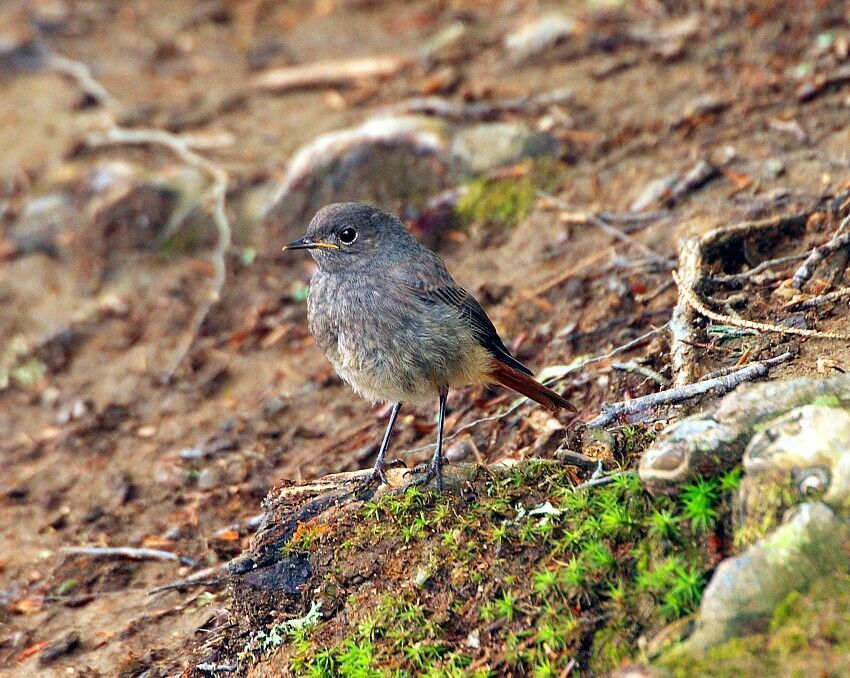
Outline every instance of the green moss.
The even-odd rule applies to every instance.
[[[384,496],[363,506],[348,524],[334,526],[346,534],[346,549],[333,548],[332,540],[315,539],[308,529],[297,535],[300,549],[305,547],[330,576],[318,581],[320,599],[337,612],[309,637],[282,648],[291,673],[298,675],[408,675],[461,676],[473,662],[481,674],[560,675],[573,658],[580,658],[579,671],[603,675],[627,658],[640,655],[636,639],[659,632],[668,622],[688,614],[698,606],[713,554],[707,551],[706,533],[727,522],[730,481],[698,479],[677,499],[650,497],[634,474],[620,475],[609,485],[576,491],[570,467],[552,462],[538,462],[482,472],[469,483],[464,499],[417,490]],[[366,561],[374,570],[373,580],[355,596],[340,597]],[[376,565],[375,553],[388,555]]]
[[[658,665],[669,670],[676,676],[712,676],[733,678],[741,675],[828,676],[850,676],[850,627],[846,622],[850,613],[850,576],[837,574],[817,580],[807,592],[793,592],[776,608],[769,628],[766,632],[732,640],[703,652],[693,652],[685,645],[679,646],[660,659]]]
[[[518,179],[502,179],[492,180],[484,178],[473,179],[467,186],[468,190],[455,207],[456,214],[462,222],[469,223],[473,222],[490,224],[504,227],[513,226],[527,215],[533,205],[536,198],[537,188],[528,176]]]
[[[820,395],[813,400],[811,404],[816,406],[831,407],[842,407],[842,403],[840,399],[837,395]]]
[[[799,493],[791,475],[782,471],[765,471],[759,474],[745,476],[741,482],[739,494],[740,498],[741,510],[737,512],[737,519],[734,529],[734,545],[738,550],[753,543],[773,530],[780,524],[785,511],[799,501]]]

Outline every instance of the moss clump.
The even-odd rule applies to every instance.
[[[311,589],[333,615],[314,629],[310,636],[282,647],[276,657],[291,674],[317,676],[387,676],[559,675],[576,660],[579,670],[601,675],[639,653],[636,640],[697,609],[715,552],[708,552],[709,535],[726,530],[730,481],[698,479],[678,498],[653,498],[644,492],[635,474],[617,475],[609,485],[576,490],[571,469],[555,462],[526,462],[507,469],[481,471],[469,483],[463,498],[414,490],[381,496],[332,526],[335,534],[346,534],[344,548],[334,547],[334,539],[311,541],[308,550],[319,571]]]
[[[527,215],[534,203],[537,190],[530,178],[524,177],[520,179],[502,179],[492,180],[484,178],[475,179],[468,184],[468,191],[459,201],[455,207],[455,211],[460,220],[467,223],[473,222],[490,224],[502,227],[513,226]]]
[[[786,510],[800,501],[799,493],[792,477],[789,473],[780,470],[776,471],[766,471],[745,477],[741,485],[739,504],[734,531],[734,546],[738,549],[748,546],[772,531],[779,525]]]
[[[815,406],[832,407],[842,407],[842,403],[840,398],[836,395],[820,395],[813,400],[811,404]]]
[[[793,592],[776,608],[768,631],[741,638],[737,638],[701,653],[695,653],[679,647],[657,663],[678,676],[713,676],[734,678],[741,675],[826,676],[850,676],[850,627],[846,622],[850,613],[850,576],[837,574],[817,580],[807,592]]]
[[[471,180],[467,185],[467,192],[458,202],[455,208],[455,214],[462,223],[481,223],[510,228],[527,216],[535,202],[539,191],[551,191],[556,189],[567,175],[566,165],[556,160],[549,158],[541,158],[527,164],[527,170],[520,178],[492,178],[482,177]]]

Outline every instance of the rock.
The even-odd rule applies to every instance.
[[[0,37],[0,74],[14,75],[20,73],[42,71],[49,67],[53,55],[48,44],[44,41],[39,39],[28,39],[18,40],[7,37]]]
[[[566,15],[553,13],[541,17],[527,23],[505,37],[504,46],[511,60],[519,62],[536,56],[564,41],[574,34],[576,29],[576,24],[574,20]]]
[[[557,141],[551,135],[535,131],[521,124],[496,122],[479,124],[459,131],[453,141],[451,151],[453,161],[466,174],[479,174],[498,167],[515,163],[525,158],[536,158],[556,155],[558,151]]]
[[[777,418],[795,408],[815,402],[820,398],[832,398],[839,402],[850,402],[850,377],[843,376],[827,380],[802,379],[760,384],[742,388],[724,397],[714,410],[686,418],[668,427],[644,453],[640,461],[639,472],[642,481],[649,491],[656,494],[673,491],[698,475],[715,475],[731,468],[740,461],[757,427]]]
[[[361,200],[393,208],[401,204],[423,208],[431,195],[449,185],[451,129],[439,120],[422,116],[393,116],[372,119],[359,126],[322,135],[300,148],[290,161],[286,176],[271,200],[265,219],[280,229],[286,240],[301,234],[305,222],[325,203],[351,200]]]
[[[51,643],[43,650],[39,656],[39,664],[42,666],[47,666],[63,656],[69,654],[75,650],[80,646],[80,637],[77,632],[71,631],[59,639]]]
[[[834,509],[843,512],[850,512],[850,411],[837,407],[818,405],[807,405],[791,411],[773,422],[765,429],[754,436],[745,452],[743,460],[744,468],[748,476],[755,475],[769,471],[779,471],[795,482],[801,495],[818,493],[824,502]]]
[[[763,629],[775,608],[791,591],[802,590],[817,578],[837,572],[848,572],[847,551],[850,546],[850,524],[822,502],[800,504],[791,517],[773,533],[756,543],[739,556],[722,561],[704,592],[694,634],[685,642],[688,649],[700,651],[735,637]]]
[[[197,488],[200,490],[209,490],[214,488],[221,484],[220,474],[216,468],[204,468],[199,474],[197,478]]]
[[[163,248],[167,251],[187,250],[202,243],[202,235],[193,235],[168,243],[200,202],[208,182],[198,170],[184,167],[167,168],[160,172],[152,173],[145,169],[125,162],[114,161],[95,164],[81,179],[76,190],[83,226],[74,242],[81,276],[97,286],[129,252]]]
[[[287,241],[302,234],[305,222],[322,206],[330,201],[363,200],[403,213],[411,210],[420,213],[428,209],[432,196],[466,178],[528,158],[557,155],[559,145],[554,137],[515,123],[483,123],[465,127],[455,127],[438,118],[421,115],[391,115],[372,119],[359,126],[321,135],[298,150],[291,160],[284,180],[271,197],[264,219],[278,229]]]
[[[422,59],[427,62],[456,62],[468,57],[474,48],[471,31],[462,21],[455,21],[444,27],[427,42],[420,53]]]

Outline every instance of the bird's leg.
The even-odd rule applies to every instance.
[[[360,494],[378,481],[389,485],[385,472],[388,467],[399,464],[403,465],[403,462],[398,462],[386,463],[385,456],[389,443],[392,431],[402,403],[396,401],[391,411],[387,427],[371,474],[363,481],[358,486],[355,490],[355,494]]]
[[[426,472],[421,477],[416,478],[409,482],[405,489],[409,487],[424,485],[435,479],[438,491],[442,492],[443,488],[442,465],[443,461],[442,454],[443,432],[445,415],[446,399],[446,393],[441,393],[439,397],[439,407],[438,422],[437,441],[434,454],[429,466],[424,465],[420,468],[419,466],[407,472],[409,474],[415,474],[421,472]]]

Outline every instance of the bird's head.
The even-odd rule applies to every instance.
[[[285,246],[283,251],[308,249],[321,270],[334,271],[357,267],[374,262],[379,255],[388,256],[399,250],[403,250],[412,242],[412,238],[398,218],[371,205],[363,203],[350,202],[330,204],[320,209],[310,222],[305,236]]]

